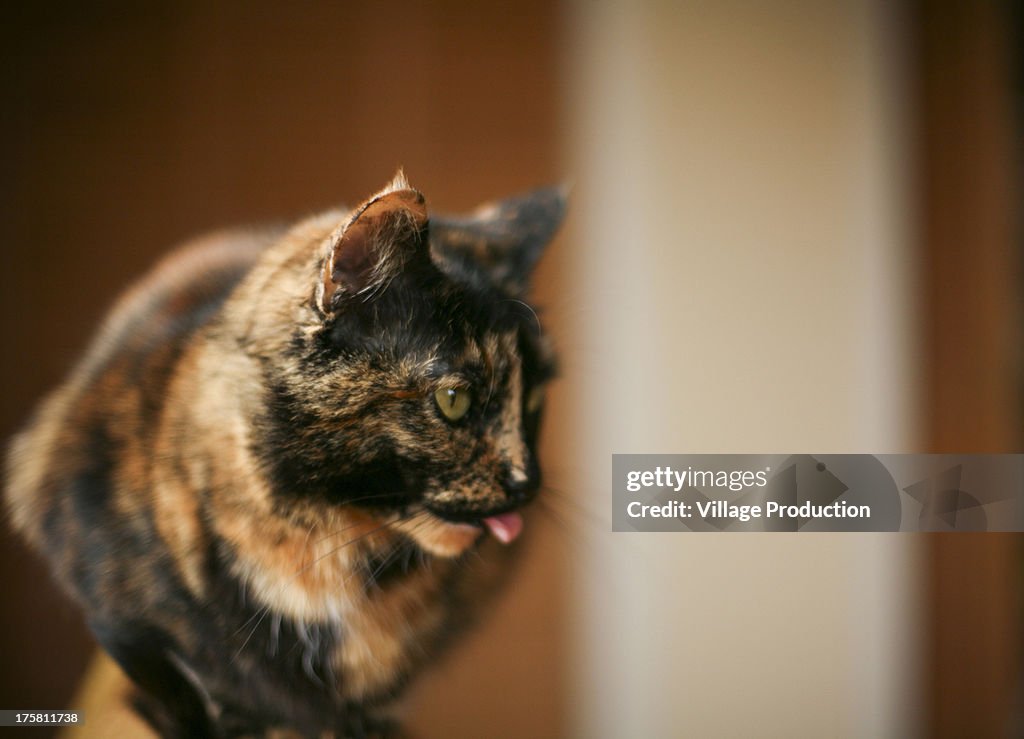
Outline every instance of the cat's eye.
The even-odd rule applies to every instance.
[[[532,388],[527,397],[526,406],[526,411],[529,413],[536,413],[542,406],[544,399],[544,390],[542,386],[538,386],[533,388]]]
[[[451,421],[459,420],[468,412],[471,402],[470,392],[464,388],[449,388],[438,389],[434,395],[438,407],[444,416]]]

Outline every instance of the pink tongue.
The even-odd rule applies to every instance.
[[[482,521],[493,536],[504,544],[509,544],[518,537],[522,530],[523,526],[523,520],[521,515],[517,512],[510,512],[486,518]]]

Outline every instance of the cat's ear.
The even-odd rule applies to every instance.
[[[459,217],[437,216],[431,219],[430,236],[431,254],[443,269],[464,272],[481,272],[497,287],[513,297],[527,292],[531,272],[564,218],[568,188],[563,186],[544,188],[483,205],[468,215]]]
[[[331,235],[317,291],[318,305],[324,313],[331,313],[344,297],[370,293],[395,275],[417,254],[426,254],[428,214],[423,194],[408,185],[403,173],[399,173],[385,188],[356,208],[350,218]]]

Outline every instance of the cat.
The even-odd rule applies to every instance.
[[[285,228],[224,232],[193,243],[172,254],[119,301],[71,377],[45,401],[8,451],[6,499],[13,524],[48,560],[59,583],[81,606],[94,636],[136,684],[138,711],[164,736],[256,736],[285,732],[307,736],[386,736],[401,732],[394,715],[406,684],[464,629],[502,578],[524,524],[522,510],[541,490],[537,443],[546,385],[554,373],[554,354],[532,308],[523,300],[535,264],[562,220],[566,199],[562,188],[542,189],[487,205],[463,217],[430,216],[423,196],[400,174],[354,210],[332,210]]]

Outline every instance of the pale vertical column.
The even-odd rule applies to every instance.
[[[573,242],[576,252],[570,287],[565,387],[574,394],[582,452],[572,461],[579,498],[603,514],[610,510],[610,455],[614,452],[885,452],[914,449],[913,294],[900,59],[892,43],[893,23],[882,4],[806,2],[783,3],[573,3],[569,8],[568,140],[575,175]],[[576,729],[579,736],[908,736],[917,731],[917,548],[914,538],[895,535],[613,535],[594,532],[578,545],[574,597]]]

